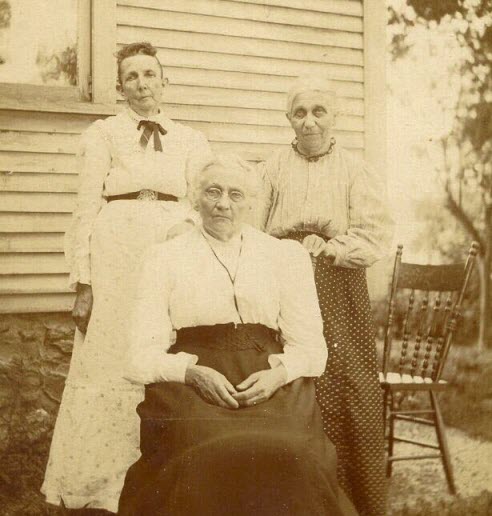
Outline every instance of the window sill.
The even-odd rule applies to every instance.
[[[54,86],[35,86],[4,84],[0,84],[0,110],[44,112],[107,115],[114,115],[122,109],[115,104],[103,103],[93,103],[89,101],[78,99],[78,92],[76,88],[66,88]]]

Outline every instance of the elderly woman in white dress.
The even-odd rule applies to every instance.
[[[211,157],[211,151],[205,137],[200,133],[168,119],[159,107],[164,87],[167,83],[153,47],[147,43],[136,43],[124,47],[118,54],[119,89],[129,104],[120,114],[93,123],[82,137],[80,155],[80,186],[71,231],[67,236],[71,286],[77,291],[73,314],[77,327],[71,364],[55,429],[44,483],[41,489],[49,503],[63,505],[68,508],[93,508],[116,512],[127,468],[139,458],[139,421],[135,409],[143,397],[143,387],[129,382],[122,377],[123,358],[128,347],[127,322],[130,303],[134,295],[136,268],[142,253],[152,244],[179,233],[194,221],[194,212],[187,197],[191,179]]]
[[[384,468],[382,401],[378,379],[375,343],[365,270],[386,253],[390,242],[392,225],[387,206],[386,191],[383,173],[373,171],[337,144],[333,135],[337,111],[337,97],[332,83],[319,76],[308,76],[297,79],[288,94],[286,115],[296,135],[292,145],[273,154],[261,167],[265,191],[265,197],[259,223],[270,235],[301,241],[316,260],[315,280],[324,324],[324,334],[330,358],[326,371],[317,381],[317,397],[321,407],[325,432],[337,448],[339,480],[361,514],[379,516],[385,513],[386,483]]]
[[[169,242],[154,247],[144,259],[131,332],[128,377],[135,381],[147,384],[145,399],[137,408],[141,419],[141,458],[128,472],[120,502],[120,516],[196,516],[355,515],[355,511],[337,484],[335,451],[323,431],[320,412],[315,399],[313,378],[322,374],[327,356],[309,253],[298,243],[277,240],[244,223],[254,194],[250,171],[239,160],[221,158],[209,165],[199,177],[196,202],[204,224]],[[170,341],[171,330],[176,330],[176,343]]]

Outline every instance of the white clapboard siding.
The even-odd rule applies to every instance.
[[[84,131],[90,123],[101,117],[95,115],[91,116],[78,114],[72,114],[68,116],[62,113],[49,113],[51,114],[19,111],[0,110],[0,130],[21,131],[56,133],[66,133],[78,135]]]
[[[337,81],[353,81],[363,83],[363,52],[354,50],[327,48],[323,56],[323,62],[310,61],[302,58],[302,54],[295,54],[299,59],[287,59],[282,52],[278,57],[271,57],[260,55],[257,47],[253,49],[256,53],[252,55],[243,54],[244,49],[233,47],[223,47],[219,41],[214,49],[200,43],[184,38],[183,43],[189,48],[183,49],[179,48],[178,43],[171,35],[165,41],[167,46],[158,48],[157,56],[164,67],[178,67],[225,71],[294,77],[304,74],[315,73],[324,74]],[[119,32],[122,37],[126,34],[122,28]],[[221,48],[228,51],[228,53],[220,53]],[[279,47],[274,50],[279,54]],[[173,79],[172,75],[168,74],[170,79]],[[121,43],[127,43],[123,39]]]
[[[119,0],[118,4],[122,6],[137,7],[160,10],[172,11],[191,14],[201,14],[211,16],[245,20],[264,21],[274,24],[299,25],[299,12],[289,8],[288,4],[277,4],[274,8],[266,2],[261,2],[262,6],[223,0],[189,0],[185,2],[181,0],[166,0],[165,4],[160,0]],[[338,9],[333,11],[307,11],[304,6],[302,16],[302,26],[307,27],[362,32],[362,23],[361,12],[350,10],[349,12]],[[345,7],[348,8],[348,2],[345,2]]]
[[[68,270],[63,253],[24,253],[20,254],[12,253],[0,253],[0,268],[2,275],[21,274],[29,274],[66,273]]]
[[[174,104],[166,104],[164,108],[168,117],[174,120],[189,124],[194,121],[201,122],[233,123],[246,125],[261,126],[290,127],[285,114],[285,109],[276,111],[268,110],[260,110],[241,108],[232,108],[216,106],[190,106]],[[347,131],[364,131],[364,120],[362,116],[352,115],[340,115],[337,120],[337,129]]]
[[[238,90],[248,90],[280,93],[283,95],[288,90],[293,78],[284,76],[264,74],[237,72],[209,70],[201,68],[185,68],[174,66],[165,66],[164,70],[171,83],[177,85],[196,86],[215,87],[219,85],[223,88]],[[363,86],[360,82],[352,81],[337,81],[335,84],[343,97],[363,98],[364,94],[363,90]]]
[[[118,25],[123,26],[148,28],[160,30],[164,29],[183,32],[190,34],[200,34],[205,33],[233,37],[254,38],[279,42],[289,42],[319,46],[328,46],[361,49],[363,44],[362,31],[356,32],[351,32],[344,30],[343,23],[344,17],[340,16],[341,25],[340,29],[322,29],[314,27],[305,27],[300,19],[298,26],[293,26],[265,21],[257,21],[175,12],[164,10],[168,4],[164,2],[161,9],[136,8],[124,6],[119,6],[117,13],[117,19]]]
[[[309,10],[316,13],[335,13],[354,16],[362,16],[363,12],[362,7],[362,2],[351,0],[309,0]],[[232,1],[250,4],[257,4],[280,7],[286,7],[302,11],[302,16],[305,16],[307,0],[234,0]]]
[[[168,117],[204,132],[216,152],[234,152],[251,161],[263,160],[278,148],[290,145],[293,133],[285,117],[285,93],[297,76],[308,73],[325,75],[332,79],[339,95],[341,110],[337,121],[336,142],[363,158],[365,145],[366,109],[364,14],[362,0],[115,0],[115,27],[108,27],[108,34],[115,34],[114,49],[135,41],[149,41],[155,46],[169,84],[164,93],[163,107]],[[37,110],[35,97],[28,104],[0,103],[0,313],[65,311],[72,308],[74,296],[67,288],[68,268],[63,254],[64,234],[70,224],[78,186],[76,155],[81,134],[93,121],[115,111],[110,101],[98,111],[97,104],[78,107],[73,103],[69,113],[61,109]],[[124,108],[122,101],[116,110]]]
[[[0,233],[62,233],[66,231],[70,223],[71,215],[64,213],[10,213],[0,211]]]
[[[34,192],[39,193],[44,192],[51,193],[55,192],[76,193],[78,186],[78,177],[74,174],[61,174],[45,173],[41,172],[37,173],[11,172],[7,174],[0,173],[0,192]]]
[[[45,153],[17,152],[12,152],[0,150],[0,172],[6,174],[16,172],[49,173],[72,174],[76,174],[76,160],[75,155]]]
[[[79,134],[55,133],[40,133],[27,130],[29,131],[4,131],[0,132],[0,151],[10,151],[27,152],[48,153],[75,154],[77,150],[79,139]]]
[[[0,192],[0,206],[3,212],[52,213],[66,213],[71,214],[75,206],[76,198],[76,193],[61,193],[55,192],[51,193],[31,192]]]
[[[61,232],[57,233],[36,233],[4,233],[0,239],[0,252],[18,253],[41,252],[63,252],[64,244],[64,233]]]
[[[290,59],[299,62],[305,61],[317,63],[330,63],[330,50],[335,47],[324,46],[301,43],[292,43],[284,41],[258,40],[252,40],[245,37],[230,37],[221,35],[202,33],[195,33],[192,38],[189,33],[170,30],[163,30],[152,28],[141,28],[126,26],[120,26],[117,31],[119,43],[127,44],[139,38],[149,40],[156,46],[160,48],[179,48],[187,50],[204,50],[208,52],[282,59]],[[343,77],[338,76],[332,78],[362,79],[362,68],[354,66],[352,72]],[[344,69],[342,64],[340,69]]]
[[[272,109],[285,111],[285,94],[268,92],[241,90],[231,90],[218,87],[214,88],[191,86],[180,86],[170,85],[166,90],[163,101],[175,104],[238,107],[253,109]],[[341,98],[341,110],[343,114],[363,116],[364,112],[363,99]]]
[[[0,313],[29,313],[52,312],[64,312],[72,310],[74,301],[74,294],[63,293],[53,294],[31,294],[14,294],[0,295]]]
[[[68,274],[26,274],[22,275],[0,275],[0,295],[11,294],[27,294],[31,293],[35,294],[54,293],[68,293],[72,292],[68,287]]]

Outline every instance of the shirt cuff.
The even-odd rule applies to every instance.
[[[330,247],[334,250],[335,257],[332,265],[339,266],[344,262],[346,255],[345,247],[339,243],[331,240],[326,243],[326,247]]]
[[[198,356],[184,352],[180,352],[176,354],[166,354],[165,358],[160,371],[158,381],[185,383],[185,379],[186,371],[189,366],[194,365],[198,362]]]
[[[286,384],[291,382],[302,376],[309,376],[308,372],[304,366],[303,368],[302,360],[299,360],[299,358],[293,357],[286,354],[273,354],[268,357],[268,361],[271,368],[277,367],[280,363],[284,366],[287,372],[287,377]]]
[[[81,273],[77,271],[78,272],[71,272],[69,276],[69,288],[74,291],[78,290],[77,289],[77,284],[79,283],[84,284],[91,285],[90,274],[86,273],[88,274]]]

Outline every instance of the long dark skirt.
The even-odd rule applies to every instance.
[[[206,403],[191,387],[177,383],[160,383],[147,386],[145,399],[137,408],[141,421],[141,458],[128,471],[120,502],[120,515],[212,516],[289,515],[296,516],[355,515],[355,510],[338,486],[336,475],[336,452],[323,431],[320,412],[315,399],[314,381],[303,377],[280,389],[270,400],[256,406],[234,410],[226,409]],[[211,367],[224,374],[235,386],[254,372],[269,368],[268,355],[281,352],[281,345],[274,331],[260,325],[240,325],[236,328],[230,324],[179,330],[176,344],[170,349],[175,353],[182,351],[199,355],[199,365]]]
[[[386,514],[387,486],[384,465],[384,439],[382,394],[378,378],[378,368],[372,314],[368,292],[365,269],[344,268],[330,265],[326,259],[319,257],[316,261],[315,279],[324,326],[324,334],[329,354],[326,371],[316,382],[316,394],[321,410],[325,432],[336,447],[338,459],[338,477],[340,484],[354,503],[359,513],[365,516],[380,516]],[[310,232],[292,232],[287,237],[301,242]]]

